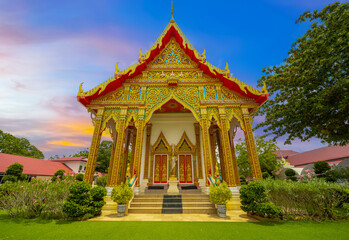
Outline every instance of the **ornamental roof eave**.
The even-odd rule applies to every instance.
[[[139,57],[138,61],[129,67],[119,72],[117,65],[115,73],[112,77],[88,91],[84,92],[82,88],[82,82],[80,85],[78,95],[77,97],[79,102],[85,106],[90,104],[91,100],[95,99],[119,88],[125,80],[134,77],[142,72],[147,66],[160,52],[166,45],[170,41],[171,37],[174,37],[182,49],[191,59],[197,63],[199,68],[206,74],[221,81],[225,87],[242,95],[248,97],[255,99],[256,103],[263,104],[268,98],[268,94],[265,84],[262,91],[256,89],[239,80],[231,75],[227,64],[226,69],[223,70],[206,61],[205,51],[201,54],[194,48],[185,36],[173,19],[170,22],[166,27],[162,33],[146,53],[142,54],[139,50]]]

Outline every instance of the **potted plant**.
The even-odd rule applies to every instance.
[[[232,194],[230,189],[229,189],[227,184],[224,182],[223,182],[220,184],[215,186],[211,185],[210,190],[210,200],[212,203],[217,205],[218,216],[223,218],[226,217],[226,203],[232,198]]]
[[[129,186],[124,183],[122,183],[122,184],[114,188],[113,189],[111,193],[111,199],[115,202],[117,203],[117,217],[124,216],[127,208],[128,203],[129,203],[133,196],[133,191]]]

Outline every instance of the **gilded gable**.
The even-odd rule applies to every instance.
[[[172,38],[168,44],[166,46],[160,53],[147,67],[151,69],[155,68],[196,68],[198,67],[196,63],[189,58],[181,48],[174,38]]]

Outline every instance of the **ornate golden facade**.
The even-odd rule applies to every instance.
[[[125,180],[127,158],[125,154],[131,149],[131,159],[128,166],[133,176],[137,176],[136,186],[140,186],[144,180],[149,185],[157,183],[167,183],[168,178],[176,179],[180,182],[197,184],[201,180],[208,186],[208,176],[213,175],[217,165],[217,160],[215,156],[216,146],[218,146],[220,167],[223,179],[231,188],[240,184],[231,128],[233,122],[244,130],[250,159],[253,176],[257,178],[262,178],[251,126],[251,113],[257,109],[268,97],[266,90],[260,91],[251,87],[230,75],[228,64],[224,71],[207,62],[205,53],[199,54],[188,41],[173,19],[153,45],[144,55],[140,52],[138,62],[121,72],[116,64],[115,75],[89,91],[84,92],[81,83],[78,94],[78,99],[92,114],[93,118],[94,130],[86,172],[84,180],[92,183],[101,134],[107,127],[112,134],[113,150],[110,162],[107,186],[113,187]],[[170,145],[162,133],[158,136],[152,136],[154,129],[149,121],[157,111],[167,112],[166,104],[171,101],[176,106],[181,106],[175,111],[192,113],[196,122],[192,124],[194,145],[189,139],[185,132],[178,143]],[[158,137],[158,141],[151,146],[151,137]]]

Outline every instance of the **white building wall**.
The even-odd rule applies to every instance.
[[[80,164],[82,167],[81,173],[84,173],[85,170],[84,170],[86,166],[86,162],[82,161],[67,161],[62,163],[66,164],[65,165],[72,169],[75,173],[79,173]]]
[[[151,146],[155,143],[159,136],[162,131],[166,139],[170,145],[177,145],[185,131],[190,141],[195,145],[196,141],[194,123],[197,122],[192,113],[154,113],[149,122],[152,124],[152,129],[150,141]],[[145,155],[146,141],[146,130],[144,130],[143,143],[142,153],[141,178],[140,184],[142,184],[144,172]],[[202,149],[202,143],[201,146]],[[204,164],[201,165],[204,166]]]

